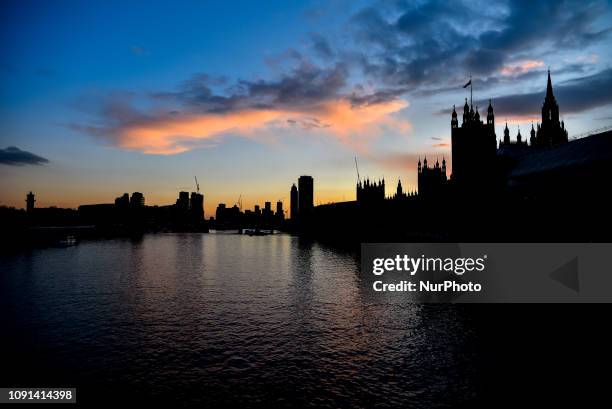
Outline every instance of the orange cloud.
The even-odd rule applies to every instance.
[[[525,73],[532,70],[543,67],[544,65],[543,61],[535,60],[526,60],[515,63],[507,65],[501,68],[501,75],[513,75]]]
[[[152,154],[174,154],[191,150],[195,143],[220,137],[232,133],[247,137],[254,136],[254,132],[274,127],[283,126],[302,122],[316,125],[308,129],[316,128],[337,138],[342,142],[353,146],[359,149],[363,149],[363,140],[378,135],[384,127],[392,128],[404,133],[410,129],[410,122],[396,118],[392,115],[409,105],[404,100],[394,100],[374,104],[352,105],[347,99],[338,99],[324,102],[312,108],[300,111],[279,109],[255,109],[251,108],[224,113],[207,113],[160,119],[134,125],[126,125],[116,130],[118,144],[121,148]]]

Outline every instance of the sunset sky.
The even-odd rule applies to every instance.
[[[470,90],[461,88],[472,74],[475,103],[484,108],[493,99],[498,140],[507,119],[514,140],[518,128],[527,136],[533,120],[537,122],[545,91],[546,71],[550,66],[556,96],[570,137],[612,124],[612,4],[608,1],[311,1],[227,1],[160,2],[150,1],[3,1],[0,6],[0,205],[23,207],[27,191],[36,192],[38,206],[76,207],[80,204],[111,202],[124,192],[143,191],[147,204],[173,204],[180,190],[195,190],[194,175],[199,179],[208,218],[220,201],[232,206],[241,194],[244,207],[280,199],[288,203],[290,186],[302,173],[315,177],[315,203],[355,199],[355,156],[362,176],[386,179],[389,195],[400,177],[405,190],[416,189],[416,162],[419,156],[450,161],[450,114],[453,105],[462,106]]]

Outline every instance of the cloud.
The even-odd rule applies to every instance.
[[[380,2],[350,13],[339,37],[310,32],[301,50],[291,48],[265,59],[272,75],[262,78],[231,79],[201,73],[192,76],[172,90],[154,90],[146,94],[126,97],[105,96],[91,112],[95,115],[90,122],[69,125],[74,129],[89,133],[117,147],[151,153],[170,154],[219,143],[227,134],[259,139],[262,133],[284,131],[286,135],[308,132],[328,135],[357,149],[364,149],[368,142],[387,128],[406,131],[411,125],[397,115],[411,98],[457,91],[470,73],[474,75],[473,83],[477,89],[493,96],[510,85],[516,89],[542,75],[549,58],[561,50],[574,53],[555,67],[558,74],[590,74],[597,59],[588,47],[609,38],[612,28],[604,16],[609,10],[608,2],[579,0],[545,1],[512,0],[499,2],[425,0],[418,2]],[[575,112],[608,103],[609,99],[601,87],[592,99],[577,86],[567,83],[556,87],[563,112]],[[542,97],[540,92],[503,96],[494,100],[497,115],[531,116],[538,112]],[[587,87],[607,81],[586,76],[580,85]],[[581,51],[588,57],[575,59]]]
[[[311,46],[314,51],[316,55],[323,59],[329,59],[335,56],[335,54],[332,48],[327,39],[323,36],[317,33],[311,33],[310,38]]]
[[[459,83],[470,73],[487,80],[494,79],[511,74],[523,74],[540,66],[535,66],[528,61],[540,61],[561,49],[565,51],[582,50],[609,37],[612,30],[609,21],[601,20],[609,6],[605,1],[584,1],[580,0],[544,1],[515,0],[506,2],[487,2],[430,0],[416,3],[406,2],[388,2],[375,8],[367,7],[355,13],[350,22],[355,40],[362,48],[360,60],[364,71],[369,77],[390,86],[408,86],[411,92],[417,92],[432,86],[443,89],[449,85]]]
[[[383,90],[369,94],[360,87],[347,87],[348,71],[343,64],[321,67],[302,61],[296,68],[274,80],[239,81],[225,88],[224,92],[216,92],[213,88],[228,85],[227,81],[201,74],[184,81],[176,91],[147,93],[139,99],[127,92],[98,98],[102,103],[94,108],[95,122],[87,124],[71,124],[71,128],[96,136],[117,147],[153,154],[174,154],[187,151],[203,144],[217,143],[222,137],[230,135],[257,138],[261,131],[299,129],[327,134],[356,149],[365,149],[368,140],[377,137],[383,129],[395,129],[404,133],[410,128],[410,124],[394,115],[409,104],[395,92]]]
[[[130,123],[121,123],[114,127],[89,129],[90,133],[106,137],[115,145],[121,148],[152,154],[174,154],[184,152],[198,146],[197,142],[212,140],[231,134],[247,137],[256,137],[258,131],[296,125],[306,130],[319,129],[356,148],[364,148],[360,136],[372,137],[379,133],[380,127],[385,125],[405,131],[410,128],[406,122],[392,118],[391,114],[396,113],[407,105],[404,101],[396,101],[367,105],[355,106],[348,100],[340,98],[327,100],[316,105],[302,110],[277,108],[247,108],[221,112],[192,113],[184,115],[151,117]]]
[[[609,91],[612,87],[612,69],[606,69],[595,74],[577,79],[566,81],[558,85],[553,84],[554,93],[562,114],[582,112],[597,107],[612,104],[612,95]],[[544,99],[545,90],[539,92],[511,94],[495,98],[494,103],[495,114],[503,116],[538,116]],[[480,106],[485,106],[486,101],[478,101]]]
[[[5,149],[0,149],[0,164],[17,166],[30,165],[42,165],[49,162],[48,159],[42,157],[27,151],[25,151],[13,146],[10,146]]]
[[[501,74],[506,76],[511,75],[523,74],[532,70],[544,67],[544,62],[537,60],[523,60],[525,61],[520,61],[506,65],[501,69]]]

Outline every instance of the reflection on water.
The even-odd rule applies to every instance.
[[[360,272],[357,257],[287,235],[255,237],[225,234],[158,234],[135,240],[86,241],[75,247],[39,250],[3,257],[0,277],[5,349],[11,350],[10,371],[4,371],[3,385],[79,386],[82,400],[93,399],[93,391],[107,391],[103,397],[119,391],[130,396],[189,403],[203,402],[210,406],[231,403],[245,406],[426,407],[468,401],[476,392],[474,337],[467,314],[458,306],[410,304],[402,297],[374,293]]]

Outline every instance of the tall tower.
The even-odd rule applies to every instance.
[[[504,130],[504,136],[503,143],[506,144],[510,144],[510,132],[506,121],[506,124]]]
[[[298,190],[295,184],[293,184],[290,191],[290,217],[293,221],[297,219],[298,211]]]
[[[494,125],[494,116],[492,104],[490,102],[487,111],[486,123],[481,119],[478,109],[468,104],[467,97],[464,105],[463,122],[455,128],[452,113],[451,127],[452,178],[456,184],[480,190],[484,186],[490,186],[490,172],[482,169],[492,169],[496,157],[497,143]]]
[[[550,70],[548,70],[547,88],[544,103],[542,109],[542,124],[549,122],[549,121],[554,124],[559,122],[559,108],[553,93],[552,81],[551,80]]]
[[[27,194],[26,199],[26,210],[29,214],[30,213],[34,210],[35,206],[35,196],[31,191]]]
[[[550,70],[548,70],[548,74],[546,94],[542,109],[542,121],[536,136],[536,141],[538,146],[550,146],[568,142],[568,134],[564,127],[564,125],[559,119],[559,108],[553,92]]]
[[[491,101],[491,99],[489,99],[489,103],[487,113],[487,125],[493,128],[494,128],[494,113]]]
[[[313,177],[304,175],[299,177],[298,182],[298,213],[301,215],[305,215],[309,213],[313,210],[314,206],[314,198]]]

